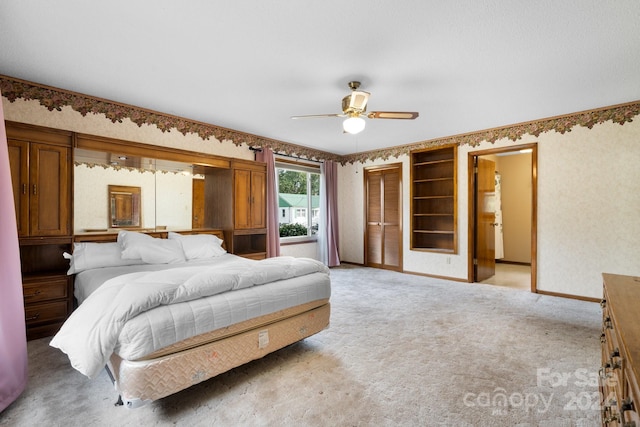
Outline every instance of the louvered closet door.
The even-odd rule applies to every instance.
[[[396,270],[402,270],[402,246],[401,205],[402,201],[401,190],[401,165],[385,165],[384,167],[367,169],[365,179],[366,209],[365,264],[372,267]]]

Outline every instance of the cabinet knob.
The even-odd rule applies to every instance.
[[[25,294],[24,297],[27,298],[38,296],[41,292],[40,290],[36,290],[36,291],[30,294]]]
[[[610,317],[608,315],[604,320],[604,324],[607,329],[613,329],[613,325]]]
[[[40,314],[41,313],[36,313],[35,315],[28,317],[25,318],[25,321],[29,321],[36,320],[39,318]]]
[[[612,369],[612,370],[621,369],[622,367],[621,363],[615,362],[614,362],[613,358],[610,358],[608,362],[605,364],[605,368]]]
[[[633,400],[629,397],[623,401],[621,407],[621,412],[628,411],[635,411],[635,406]]]

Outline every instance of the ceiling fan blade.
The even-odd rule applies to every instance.
[[[367,113],[367,117],[371,119],[407,119],[411,120],[416,118],[419,116],[419,112],[400,112],[378,111]]]
[[[319,114],[315,115],[309,115],[295,116],[291,116],[291,119],[295,119],[312,118],[317,118],[336,117],[345,117],[345,115],[343,114]]]

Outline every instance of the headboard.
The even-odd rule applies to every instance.
[[[179,230],[155,231],[150,231],[142,229],[130,229],[129,231],[141,232],[156,238],[167,238],[169,231],[185,235],[204,234],[214,235],[224,241],[224,234],[222,230],[216,229],[201,229]],[[117,232],[88,232],[74,235],[74,242],[96,242],[94,243],[116,242],[118,234]],[[222,247],[226,249],[226,242],[223,242]]]

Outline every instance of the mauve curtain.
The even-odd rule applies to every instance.
[[[6,131],[0,93],[0,412],[10,405],[24,390],[27,382],[27,348],[19,250],[9,159],[8,155]]]
[[[338,250],[339,242],[338,214],[337,203],[337,164],[332,161],[326,161],[321,164],[320,218],[320,223],[318,239],[320,256],[320,260],[327,266],[332,267],[340,265]]]
[[[275,257],[280,255],[279,227],[278,216],[278,191],[276,187],[276,178],[275,161],[273,151],[268,148],[263,148],[262,151],[256,153],[256,160],[262,162],[266,162],[267,182],[266,196],[267,198],[267,257]]]

